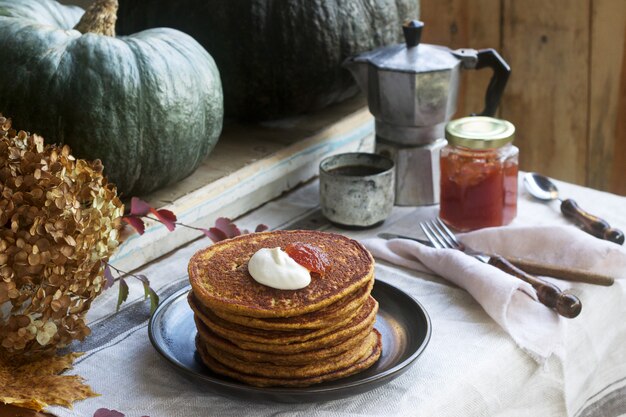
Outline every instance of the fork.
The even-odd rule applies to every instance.
[[[539,301],[546,306],[553,309],[562,316],[568,318],[574,318],[581,312],[582,303],[575,295],[564,293],[556,285],[529,274],[512,264],[502,256],[495,254],[489,254],[471,249],[458,240],[452,231],[438,218],[438,219],[420,222],[420,226],[424,233],[435,248],[449,248],[459,250],[483,262],[494,266],[530,284],[536,291]]]

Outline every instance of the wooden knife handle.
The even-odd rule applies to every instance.
[[[611,228],[608,222],[581,209],[575,201],[571,199],[566,199],[561,204],[561,210],[564,216],[572,220],[586,232],[596,237],[622,245],[625,239],[624,233],[620,229]]]
[[[524,259],[507,257],[506,259],[514,265],[519,268],[530,274],[546,276],[552,277],[568,281],[572,281],[605,286],[610,286],[614,284],[614,278],[604,275],[594,273],[583,270],[545,264],[530,260]]]
[[[574,318],[580,314],[582,307],[582,303],[575,295],[563,293],[557,286],[525,272],[518,268],[501,256],[496,255],[491,257],[489,264],[494,266],[531,284],[537,293],[538,298],[540,302],[548,307],[553,309],[562,316],[568,318]]]

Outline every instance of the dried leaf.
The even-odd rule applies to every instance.
[[[228,218],[220,217],[215,221],[215,227],[223,232],[227,237],[227,238],[231,238],[242,234],[238,227]]]
[[[176,224],[177,219],[175,215],[172,211],[165,209],[158,209],[160,210],[153,209],[149,209],[157,218],[161,223],[165,225],[167,229],[171,232],[171,231],[175,230]]]
[[[130,214],[134,216],[144,216],[148,214],[150,212],[151,208],[148,203],[136,197],[132,197],[131,202],[131,207]]]
[[[58,375],[63,371],[70,368],[75,358],[79,357],[81,354],[72,353],[64,356],[45,357],[24,364],[14,361],[0,361],[0,402],[40,411],[49,405],[71,406],[73,402],[98,395],[87,386],[79,376],[73,375]]]
[[[116,311],[119,311],[121,304],[126,301],[128,297],[129,289],[128,285],[123,278],[120,278],[119,283],[119,290]]]
[[[149,293],[151,305],[151,314],[153,314],[157,308],[159,304],[159,297],[155,291],[150,287],[149,288]]]
[[[93,417],[125,417],[125,415],[115,410],[110,410],[105,408],[101,408],[97,410],[96,411]]]
[[[84,319],[92,300],[104,289],[108,282],[102,263],[108,259],[119,244],[119,231],[123,207],[114,187],[103,177],[101,163],[77,159],[71,155],[69,147],[45,144],[43,138],[37,135],[12,129],[10,121],[0,115],[4,122],[0,124],[0,226],[0,269],[0,276],[3,283],[0,294],[0,357],[20,360],[48,355],[78,339],[82,340],[90,332]]]
[[[115,282],[110,265],[109,264],[105,264],[104,273],[105,283],[104,288],[105,290],[113,286]]]
[[[227,235],[221,230],[214,227],[213,227],[209,229],[201,229],[205,234],[208,237],[215,243],[224,240],[228,239]]]
[[[144,290],[144,299],[150,298],[151,310],[151,315],[155,311],[158,306],[159,302],[159,298],[156,292],[150,287],[150,283],[146,275],[135,275],[133,276],[142,282]]]
[[[138,280],[142,282],[144,290],[144,299],[148,299],[149,295],[150,297],[149,291],[150,287],[150,283],[146,275],[134,275]]]
[[[205,228],[198,228],[198,230],[202,232],[205,236],[215,242],[214,237],[211,231]]]
[[[137,217],[128,216],[124,216],[122,220],[131,226],[137,231],[139,235],[142,235],[145,231],[145,225],[142,219]]]

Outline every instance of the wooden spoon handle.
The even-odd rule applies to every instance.
[[[574,318],[580,314],[582,307],[581,301],[575,295],[563,293],[556,285],[540,279],[521,270],[499,255],[493,255],[488,263],[531,284],[537,293],[539,301],[546,306],[553,309],[562,316],[568,318]]]
[[[624,233],[620,229],[611,228],[608,222],[581,209],[575,201],[571,199],[566,199],[561,204],[561,210],[564,216],[572,220],[586,232],[596,237],[610,241],[622,245],[625,239]]]

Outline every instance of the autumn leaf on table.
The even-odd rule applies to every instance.
[[[76,375],[59,375],[64,371],[71,368],[74,360],[82,354],[71,353],[63,356],[43,357],[24,364],[0,360],[0,402],[39,411],[50,405],[59,405],[69,407],[73,402],[95,396],[97,395],[84,383],[82,378]]]
[[[111,410],[104,408],[100,408],[94,413],[93,417],[125,417],[125,415],[115,410]]]
[[[93,417],[125,417],[125,415],[119,411],[106,409],[107,408],[100,408],[94,413]],[[145,417],[149,417],[147,416],[142,416]]]

